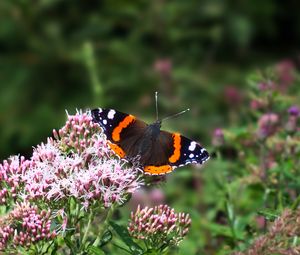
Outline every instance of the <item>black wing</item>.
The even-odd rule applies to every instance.
[[[111,109],[107,109],[99,108],[91,111],[92,115],[93,121],[99,123],[103,130],[108,140],[115,145],[116,145],[124,151],[124,156],[117,153],[119,156],[124,157],[132,158],[136,156],[138,152],[135,146],[137,142],[143,137],[147,124],[144,122],[136,118],[135,116]],[[117,148],[111,146],[112,149]]]

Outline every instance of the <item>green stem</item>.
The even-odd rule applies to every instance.
[[[88,223],[85,231],[83,236],[81,245],[82,247],[85,243],[88,236],[88,233],[90,229],[91,224],[93,220],[94,216],[93,210],[92,209],[89,215],[88,222]]]
[[[300,203],[300,196],[298,196],[294,202],[291,207],[292,210],[296,210],[298,207]]]
[[[99,101],[103,100],[103,95],[102,97],[103,92],[101,83],[98,77],[97,72],[95,57],[94,48],[91,42],[85,42],[83,46],[83,53],[84,61],[86,65],[91,81],[92,90],[94,94],[94,104],[98,105]]]
[[[103,225],[95,241],[94,240],[93,246],[98,246],[101,240],[103,234],[106,229],[106,227],[110,224],[108,223],[111,218],[113,214],[114,209],[115,209],[114,205],[112,205],[108,211],[106,215],[106,217],[103,223]]]

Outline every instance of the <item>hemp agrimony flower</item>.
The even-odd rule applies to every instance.
[[[51,214],[51,210],[39,210],[37,206],[24,202],[25,203],[17,204],[16,208],[7,215],[0,219],[0,251],[7,251],[12,248],[19,246],[29,248],[33,244],[37,243],[41,241],[45,241],[50,240],[56,237],[56,233],[55,230],[51,230],[51,220],[50,218]]]
[[[147,246],[154,249],[158,249],[169,246],[177,246],[181,242],[188,232],[191,222],[190,215],[183,213],[176,213],[173,209],[166,205],[160,205],[153,208],[144,207],[146,208],[141,209],[139,205],[136,211],[131,213],[131,219],[128,226],[128,230],[130,235],[134,238],[144,240],[147,244]]]
[[[58,131],[53,131],[54,138],[49,138],[44,142],[34,148],[32,157],[28,160],[21,156],[13,156],[3,162],[0,166],[0,205],[3,205],[3,210],[6,214],[0,218],[0,249],[10,254],[17,254],[21,251],[35,250],[34,254],[48,253],[51,249],[55,250],[59,245],[62,252],[69,252],[77,254],[86,252],[91,243],[87,245],[90,236],[97,232],[101,238],[101,232],[107,228],[107,219],[113,212],[107,213],[127,201],[131,194],[137,190],[143,183],[139,170],[133,166],[129,166],[126,161],[117,158],[107,145],[106,138],[98,124],[93,123],[92,118],[89,113],[78,112],[74,115],[69,115],[66,124]],[[98,225],[94,227],[92,223],[97,216]],[[77,244],[70,246],[70,241]],[[39,243],[42,239],[45,246]],[[53,229],[49,228],[53,223]],[[68,239],[68,243],[64,242]]]
[[[106,143],[105,136],[100,133],[100,129],[97,125],[93,123],[89,114],[77,114],[74,116],[68,116],[68,120],[65,126],[58,131],[59,136],[57,140],[49,139],[46,144],[42,144],[38,146],[34,150],[31,162],[31,167],[23,174],[22,178],[25,185],[25,193],[28,199],[41,199],[45,201],[56,201],[63,200],[67,201],[70,196],[79,201],[86,209],[94,202],[100,202],[101,205],[106,208],[110,206],[115,202],[121,205],[127,199],[127,195],[132,193],[141,186],[142,182],[138,176],[138,169],[127,167],[125,162],[117,158],[113,157]]]

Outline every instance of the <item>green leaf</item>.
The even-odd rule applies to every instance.
[[[127,229],[124,227],[117,224],[113,222],[110,222],[110,224],[114,230],[120,237],[122,241],[126,244],[133,253],[134,254],[143,254],[144,251],[143,250],[139,245],[134,242],[129,234]]]
[[[102,236],[101,241],[99,246],[101,247],[105,245],[110,241],[111,241],[112,237],[112,234],[110,230],[107,230]]]
[[[262,210],[258,211],[258,214],[263,216],[267,219],[265,220],[274,221],[277,217],[278,219],[279,215],[276,211],[272,210],[270,210],[264,209],[266,210]]]
[[[70,236],[66,236],[64,239],[65,242],[68,247],[72,252],[72,253],[76,252],[74,250],[74,245],[72,241],[71,242],[71,237]]]
[[[105,255],[104,251],[99,248],[95,246],[90,246],[88,249],[88,253],[90,254],[101,255]]]

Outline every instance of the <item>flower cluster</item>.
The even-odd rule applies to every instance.
[[[101,202],[104,207],[108,207],[115,202],[121,205],[126,199],[128,194],[132,193],[141,186],[142,182],[139,177],[137,169],[127,167],[124,161],[117,158],[112,157],[111,153],[107,146],[105,136],[99,133],[100,129],[98,125],[93,123],[91,117],[86,114],[77,114],[74,116],[69,116],[66,125],[58,131],[59,136],[59,140],[48,139],[47,143],[39,145],[34,151],[32,156],[30,168],[21,176],[25,186],[25,193],[28,199],[41,199],[49,201],[56,201],[73,197],[80,201],[86,209],[95,201]],[[98,132],[92,132],[93,130]]]
[[[179,244],[183,240],[184,236],[188,233],[191,222],[190,215],[183,213],[175,213],[174,209],[173,209],[166,205],[160,205],[153,208],[144,207],[146,208],[141,209],[139,205],[135,213],[131,212],[131,221],[129,222],[128,229],[129,232],[132,237],[146,241],[150,247],[155,247],[157,248],[166,245],[174,246]]]
[[[7,215],[0,219],[0,251],[2,251],[18,246],[29,248],[31,245],[36,243],[40,241],[45,241],[50,240],[56,237],[56,233],[55,230],[51,230],[51,214],[50,210],[47,211],[43,210],[39,210],[38,207],[24,202],[25,203],[17,204],[16,208]]]
[[[277,131],[279,123],[279,116],[275,113],[266,113],[261,116],[258,122],[258,135],[260,138],[264,138],[273,135]]]
[[[7,200],[10,198],[14,200],[16,200],[19,191],[21,190],[22,186],[22,175],[26,172],[30,165],[30,161],[25,160],[25,157],[13,156],[8,159],[9,160],[4,160],[2,164],[0,164],[0,205],[3,204],[7,204]]]
[[[294,237],[299,237],[300,233],[300,224],[299,226],[300,218],[300,209],[293,211],[289,209],[286,209],[281,216],[276,219],[273,224],[269,227],[269,231],[265,234],[257,238],[253,243],[246,251],[234,253],[236,255],[259,255],[280,254],[285,255],[296,254],[300,254],[300,245],[292,245]]]
[[[47,240],[56,236],[60,228],[63,232],[70,227],[74,228],[72,221],[77,223],[79,219],[72,219],[72,215],[66,214],[64,208],[69,212],[75,202],[77,208],[86,210],[80,210],[76,217],[85,219],[84,213],[93,209],[108,208],[115,204],[123,204],[133,192],[137,190],[143,184],[139,170],[134,167],[129,167],[125,161],[115,157],[107,144],[106,138],[99,125],[94,123],[89,113],[79,113],[69,117],[65,125],[58,131],[53,130],[54,138],[48,138],[46,142],[39,145],[33,150],[32,157],[28,160],[21,156],[13,156],[3,162],[0,166],[0,204],[5,205],[6,209],[15,208],[6,216],[0,220],[0,249],[11,248],[19,246],[29,247],[40,240]],[[57,232],[50,231],[50,211],[46,211],[42,208],[51,208],[53,220],[55,218]]]

